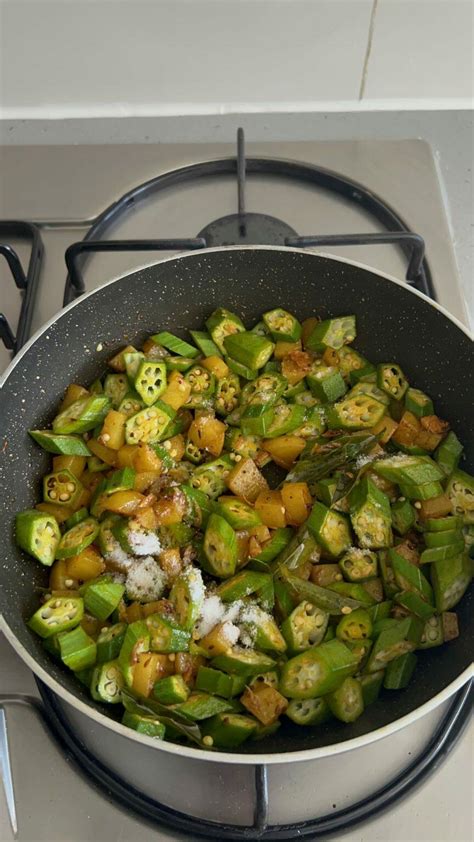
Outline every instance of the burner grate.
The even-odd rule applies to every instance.
[[[13,280],[22,298],[21,307],[16,332],[14,332],[4,314],[0,314],[0,336],[6,348],[15,354],[28,339],[30,331],[44,249],[39,229],[34,225],[26,222],[5,220],[0,222],[0,253],[6,260]],[[31,242],[31,247],[28,268],[25,272],[17,253],[12,247],[3,241],[6,238],[17,238]]]

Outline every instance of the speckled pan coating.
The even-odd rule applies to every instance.
[[[199,328],[215,306],[224,306],[239,313],[250,327],[266,309],[280,305],[294,312],[302,319],[314,313],[322,317],[356,312],[358,328],[356,348],[374,362],[397,360],[413,383],[431,396],[440,415],[447,418],[467,448],[464,467],[473,469],[474,457],[472,398],[474,391],[474,371],[472,345],[466,334],[444,314],[407,289],[363,267],[300,251],[255,248],[208,251],[190,254],[140,270],[98,290],[58,317],[54,324],[41,334],[12,370],[2,390],[0,412],[1,443],[0,484],[2,489],[0,571],[0,609],[10,628],[35,659],[70,692],[103,712],[104,708],[93,702],[68,671],[56,666],[42,648],[41,643],[25,626],[25,620],[37,606],[38,594],[35,588],[47,585],[47,572],[15,547],[12,525],[15,513],[38,500],[39,480],[49,460],[27,435],[27,429],[46,427],[54,416],[60,396],[71,381],[86,384],[104,371],[107,358],[125,342],[139,344],[147,334],[166,328],[184,336],[187,328]],[[318,730],[300,729],[288,722],[274,737],[248,747],[252,753],[301,750],[352,739],[410,713],[453,681],[470,664],[472,633],[472,592],[459,606],[461,637],[445,647],[421,653],[413,685],[405,691],[385,695],[353,726],[332,723]]]

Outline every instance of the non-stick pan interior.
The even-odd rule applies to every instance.
[[[85,298],[51,324],[17,362],[3,387],[0,411],[3,438],[0,463],[2,545],[0,575],[0,609],[11,630],[42,667],[74,695],[110,716],[110,710],[94,703],[69,672],[54,663],[24,623],[38,604],[38,589],[47,585],[47,572],[15,547],[12,525],[15,513],[36,503],[40,480],[48,459],[29,437],[26,430],[48,426],[54,416],[60,396],[71,381],[87,384],[104,370],[107,358],[124,343],[139,343],[146,335],[163,328],[185,335],[187,328],[200,328],[205,318],[218,305],[237,311],[250,328],[264,310],[280,305],[294,312],[301,319],[313,314],[323,317],[356,313],[358,333],[355,347],[374,362],[398,361],[412,383],[432,396],[438,415],[449,420],[466,447],[465,469],[474,467],[472,398],[474,373],[471,342],[460,328],[420,297],[365,268],[309,253],[257,247],[200,252],[157,264],[126,276]],[[352,726],[334,722],[316,729],[301,729],[287,721],[274,737],[249,745],[251,753],[304,750],[361,736],[414,710],[453,681],[470,664],[472,633],[472,593],[458,607],[461,636],[446,646],[422,652],[412,684],[401,692],[384,691],[380,699]]]

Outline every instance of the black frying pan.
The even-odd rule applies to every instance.
[[[39,639],[28,630],[24,622],[38,605],[37,587],[47,585],[47,571],[16,548],[12,526],[15,513],[35,503],[48,458],[29,438],[27,429],[46,427],[55,415],[58,399],[71,381],[86,384],[104,371],[107,358],[126,341],[139,345],[146,335],[165,328],[184,335],[188,328],[200,328],[208,314],[218,305],[237,311],[250,327],[264,310],[283,305],[302,319],[314,313],[322,317],[356,312],[358,332],[355,346],[372,361],[398,361],[411,382],[431,395],[440,416],[449,420],[465,446],[465,469],[474,468],[474,417],[472,411],[474,371],[471,341],[461,327],[425,298],[367,268],[331,258],[284,248],[248,247],[204,251],[167,260],[124,277],[83,298],[63,312],[20,353],[6,379],[1,395],[0,424],[2,443],[0,469],[2,496],[1,516],[0,613],[14,645],[20,643],[41,668],[40,677],[56,689],[55,682],[96,710],[115,715],[94,702],[68,671],[56,665],[44,651]],[[308,749],[358,737],[414,711],[453,682],[471,664],[472,626],[472,592],[458,606],[461,636],[446,646],[421,652],[414,680],[408,689],[395,693],[385,692],[360,720],[350,726],[332,722],[319,729],[300,729],[287,722],[275,736],[251,745],[250,751],[263,753]]]

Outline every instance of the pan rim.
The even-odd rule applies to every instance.
[[[473,664],[469,666],[442,690],[422,705],[404,716],[359,737],[324,747],[268,754],[245,754],[222,752],[215,753],[196,748],[155,741],[151,738],[137,734],[79,699],[57,681],[37,663],[10,628],[4,616],[0,614],[0,628],[17,653],[31,670],[61,698],[87,717],[126,738],[169,753],[193,759],[242,765],[280,764],[292,761],[297,762],[313,760],[346,752],[363,746],[387,737],[433,710],[449,698],[474,675]],[[36,331],[11,362],[0,379],[0,389],[4,386],[15,367],[34,344],[55,322],[85,299],[128,276],[153,266],[217,252],[262,250],[293,253],[326,258],[338,263],[348,264],[372,273],[415,295],[440,312],[455,325],[472,341],[473,337],[470,329],[438,303],[394,276],[369,266],[364,263],[329,253],[285,246],[250,245],[217,247],[175,254],[157,261],[146,263],[130,272],[126,272],[89,291],[62,308]]]
[[[60,309],[33,334],[12,360],[0,378],[1,389],[15,367],[29,349],[40,337],[46,331],[61,317],[86,299],[96,294],[101,290],[127,277],[150,267],[178,260],[192,259],[194,257],[218,252],[239,251],[253,251],[257,250],[286,252],[327,258],[336,262],[348,264],[372,273],[393,283],[424,301],[436,309],[457,326],[470,339],[474,342],[474,333],[462,322],[448,311],[445,307],[409,285],[406,281],[398,279],[393,275],[372,267],[362,262],[347,258],[327,252],[323,252],[287,246],[257,245],[236,246],[232,245],[215,247],[177,253],[167,258],[142,264],[131,272],[125,272],[111,279],[100,286],[83,294],[79,297]]]

